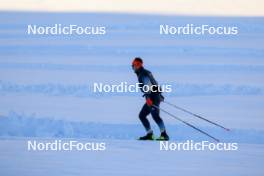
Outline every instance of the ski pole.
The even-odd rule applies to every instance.
[[[207,119],[201,116],[191,112],[187,110],[173,104],[166,101],[163,102],[165,103],[174,107],[175,107],[175,108],[187,113],[192,115],[198,118],[208,122],[212,124],[214,124],[214,125],[226,130],[226,131],[230,131],[231,130],[221,125]]]
[[[189,126],[194,129],[207,136],[213,139],[217,142],[220,142],[220,140],[212,136],[206,132],[202,130],[187,122],[174,115],[163,109],[155,105],[151,105],[154,107],[164,112],[174,118]]]

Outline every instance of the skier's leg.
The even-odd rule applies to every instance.
[[[158,109],[154,107],[152,107],[151,112],[152,117],[159,127],[159,128],[161,132],[161,133],[166,131],[164,123],[160,116],[160,112],[159,109]],[[159,103],[158,103],[155,105],[159,107]]]
[[[161,134],[159,138],[155,139],[158,140],[167,140],[165,141],[169,140],[169,137],[166,131],[164,123],[160,116],[160,112],[159,108],[155,108],[160,106],[158,105],[160,104],[159,102],[154,104],[156,107],[152,107],[151,114],[155,122],[156,122],[160,129]]]
[[[145,103],[141,110],[139,114],[139,118],[145,128],[147,132],[148,133],[152,133],[152,132],[149,121],[148,122],[147,115],[151,114],[150,113],[151,108],[146,104]]]

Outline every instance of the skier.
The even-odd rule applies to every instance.
[[[149,122],[147,118],[147,115],[151,114],[153,116],[152,117],[159,127],[161,133],[159,138],[155,140],[169,140],[169,137],[166,131],[164,123],[160,116],[160,114],[159,109],[152,106],[153,105],[159,107],[161,101],[164,101],[164,97],[162,96],[160,87],[154,78],[150,71],[146,70],[143,66],[143,61],[141,58],[137,57],[133,60],[132,64],[132,68],[136,74],[138,78],[138,82],[140,83],[140,88],[143,93],[145,94],[142,96],[146,98],[146,102],[143,106],[139,114],[139,118],[145,128],[147,132],[148,133],[144,136],[140,137],[139,140],[154,140],[153,130],[152,130]],[[146,92],[143,88],[144,86],[148,86],[148,88]]]

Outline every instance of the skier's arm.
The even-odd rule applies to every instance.
[[[144,76],[142,82],[143,80],[143,85],[146,86],[148,86],[148,91],[146,91],[142,90],[144,94],[145,97],[148,98],[150,97],[151,92],[150,88],[151,89],[152,84],[150,79],[149,76]]]
[[[148,92],[144,92],[144,96],[147,98],[149,98],[151,93],[153,92],[151,91],[156,91],[158,92],[160,96],[160,100],[163,101],[164,101],[165,98],[162,96],[161,92],[162,92],[161,88],[158,84],[158,83],[153,76],[151,72],[150,72],[144,77],[143,78],[143,84],[148,86],[151,87],[151,85],[153,90],[149,89],[149,91]],[[154,87],[155,86],[157,87]]]

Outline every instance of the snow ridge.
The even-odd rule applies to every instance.
[[[10,112],[7,116],[0,117],[0,138],[20,137],[24,137],[65,138],[82,138],[105,139],[134,139],[138,136],[142,135],[144,131],[140,125],[128,124],[108,124],[89,122],[77,122],[62,120],[57,120],[53,118],[40,118],[33,115],[27,116],[29,115],[18,114],[14,112]],[[231,132],[227,132],[217,128],[211,127],[198,127],[217,137],[223,142],[232,142],[245,143],[264,144],[264,130],[244,129],[231,129]],[[167,125],[172,140],[180,141],[189,140],[199,141],[206,140],[211,141],[207,137],[192,129],[186,126],[182,125]],[[158,133],[158,129],[154,129],[157,133]]]

